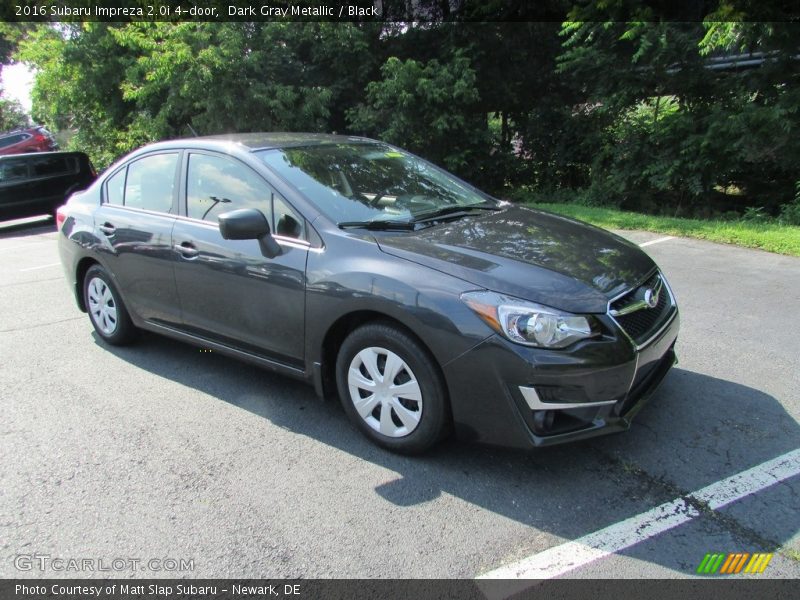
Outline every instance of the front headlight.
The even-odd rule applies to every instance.
[[[460,298],[483,319],[487,324],[510,340],[524,345],[548,348],[563,348],[579,340],[589,338],[597,334],[597,329],[593,330],[591,317],[570,314],[530,302],[489,291],[464,292]]]

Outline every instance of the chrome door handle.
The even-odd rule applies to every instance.
[[[189,259],[196,258],[199,253],[197,249],[191,246],[189,242],[185,242],[182,244],[175,244],[174,249],[178,252],[185,258]]]
[[[111,224],[107,222],[97,228],[104,234],[108,236],[108,235],[112,235],[115,233],[116,227]]]

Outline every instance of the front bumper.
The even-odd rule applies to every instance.
[[[625,430],[630,427],[631,420],[653,394],[669,370],[677,362],[674,347],[680,327],[677,309],[668,324],[644,347],[637,349],[622,335],[612,334],[577,344],[572,348],[560,351],[531,348],[513,344],[496,334],[444,367],[444,372],[450,394],[455,432],[459,438],[488,444],[524,448],[553,445]],[[610,333],[617,328],[608,323]]]

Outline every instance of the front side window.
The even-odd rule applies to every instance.
[[[125,184],[124,205],[128,207],[158,212],[171,213],[172,209],[175,174],[179,155],[175,152],[148,156],[130,163],[127,169],[127,176]]]
[[[259,158],[298,189],[326,215],[338,223],[353,221],[406,221],[422,215],[444,209],[473,206],[492,203],[489,197],[462,183],[446,172],[427,162],[385,144],[353,142],[273,149],[256,152]]]
[[[249,208],[258,209],[269,218],[271,211],[271,203],[272,191],[263,180],[253,171],[237,161],[224,157],[193,153],[189,157],[187,176],[187,216],[194,219],[210,221],[216,223],[219,214],[238,209]]]

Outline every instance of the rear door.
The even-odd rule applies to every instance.
[[[175,274],[184,328],[193,334],[294,366],[302,366],[304,342],[305,272],[309,244],[306,240],[306,226],[302,216],[280,197],[261,175],[233,157],[202,151],[187,151],[184,161],[184,177],[181,191],[183,216],[175,223],[172,239],[176,255]],[[224,240],[218,230],[218,214],[241,208],[254,208],[264,212],[275,234],[274,206],[278,212],[278,234],[274,236],[283,250],[279,256],[269,259],[262,256],[257,240]]]
[[[172,234],[177,208],[178,174],[181,154],[178,150],[148,154],[130,161],[113,173],[105,183],[103,190],[103,202],[95,215],[96,236],[100,239],[100,249],[105,266],[109,269],[129,309],[141,319],[175,325],[180,323],[180,310],[174,278],[174,265],[175,255],[171,247]]]

